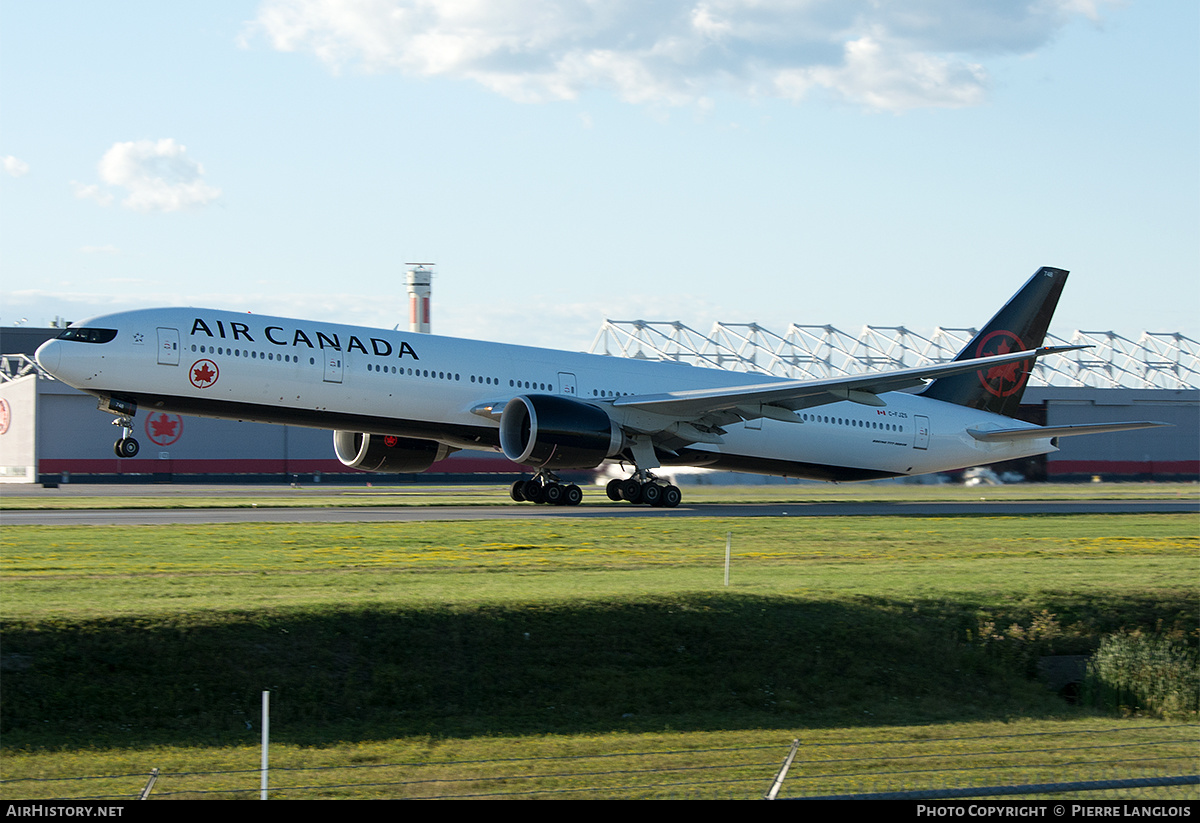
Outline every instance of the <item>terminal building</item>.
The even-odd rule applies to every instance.
[[[0,482],[371,482],[404,483],[483,479],[497,483],[530,473],[497,453],[459,451],[420,474],[373,475],[345,467],[335,456],[331,431],[146,412],[134,418],[142,450],[136,458],[115,457],[113,417],[98,412],[96,398],[58,382],[40,370],[31,357],[39,344],[59,334],[62,328],[0,328]],[[1144,333],[1135,339],[1115,334],[1077,331],[1066,337],[1049,336],[1048,345],[1088,345],[1092,348],[1039,359],[1023,397],[1021,418],[1042,425],[1145,420],[1167,422],[1173,427],[1061,439],[1059,451],[1004,468],[1031,480],[1200,480],[1200,344],[1181,334]],[[591,352],[611,356],[672,360],[702,366],[804,379],[913,367],[950,360],[974,335],[975,329],[937,329],[927,337],[902,327],[866,327],[855,337],[828,326],[790,326],[782,335],[753,324],[718,323],[705,335],[678,321],[607,321],[596,336]],[[429,332],[430,264],[416,264],[408,271],[410,330]]]

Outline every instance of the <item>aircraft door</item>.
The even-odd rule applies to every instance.
[[[179,334],[177,329],[158,327],[157,332],[158,351],[157,358],[157,363],[161,365],[172,365],[177,366],[179,362]]]
[[[558,376],[559,390],[561,394],[572,396],[577,396],[576,378],[573,373],[559,372]]]
[[[324,362],[324,374],[323,378],[324,382],[338,383],[342,383],[343,367],[343,353],[337,350],[329,349],[324,352],[325,357]]]
[[[930,422],[928,417],[920,415],[914,416],[915,433],[914,448],[926,450],[928,448],[930,436]]]

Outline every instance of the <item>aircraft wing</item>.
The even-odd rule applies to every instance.
[[[840,401],[849,401],[871,406],[887,406],[878,394],[921,386],[929,380],[1079,349],[1085,346],[1049,347],[894,371],[815,380],[794,380],[753,385],[624,396],[612,401],[615,408],[650,412],[683,420],[702,420],[716,425],[763,416],[797,423],[793,411]]]

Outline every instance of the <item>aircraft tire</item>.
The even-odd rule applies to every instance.
[[[514,502],[524,502],[526,498],[523,493],[524,481],[518,480],[513,483],[510,488],[510,496]]]
[[[137,455],[140,447],[137,440],[133,438],[122,438],[114,443],[114,451],[116,455],[121,458],[131,458]]]
[[[674,508],[678,506],[682,498],[682,494],[679,488],[673,485],[668,485],[663,490],[661,501],[661,505],[666,508]]]
[[[641,502],[657,507],[662,505],[662,494],[663,488],[654,482],[643,484]]]
[[[609,499],[615,502],[619,502],[623,499],[621,489],[624,481],[617,479],[611,479],[606,486],[606,493]]]
[[[553,505],[563,505],[565,501],[564,487],[557,483],[549,483],[544,487],[543,500],[546,504]]]
[[[522,489],[525,499],[530,502],[537,503],[542,503],[545,499],[545,489],[539,481],[531,479],[525,482]]]
[[[570,506],[580,505],[583,495],[581,488],[577,485],[571,484],[564,487],[564,504]]]
[[[642,496],[643,486],[637,479],[631,478],[621,482],[621,497],[628,502],[636,504],[642,502]]]

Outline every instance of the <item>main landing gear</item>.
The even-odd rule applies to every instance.
[[[538,472],[532,479],[515,481],[510,488],[510,496],[516,502],[524,502],[543,503],[553,505],[575,506],[581,502],[583,496],[581,488],[574,484],[561,484],[553,474],[548,472]]]
[[[674,485],[662,483],[648,471],[638,471],[635,475],[625,480],[613,479],[606,485],[606,492],[609,498],[614,501],[625,500],[634,504],[644,503],[655,507],[674,508],[681,502],[682,496],[680,489]]]
[[[114,444],[114,454],[120,458],[131,458],[137,455],[140,447],[138,441],[132,437],[133,427],[132,420],[128,417],[120,417],[111,422],[121,428],[121,437]]]
[[[633,476],[623,480],[619,479],[610,480],[606,488],[607,496],[614,501],[624,500],[636,504],[643,503],[654,507],[675,508],[681,503],[682,495],[679,488],[656,477],[651,470],[660,466],[651,440],[642,436],[633,439],[631,446],[635,469]],[[517,481],[512,484],[510,494],[513,500],[519,502],[546,503],[556,505],[578,505],[582,499],[582,491],[575,484],[563,485],[552,471],[541,469],[529,480]]]
[[[647,471],[643,471],[625,480],[617,479],[611,480],[606,487],[607,496],[614,501],[624,500],[634,504],[645,504],[656,507],[675,508],[680,504],[683,495],[678,487],[662,482]],[[581,488],[574,484],[561,484],[555,476],[548,472],[540,472],[531,479],[515,481],[510,488],[510,496],[516,502],[527,502],[569,506],[579,505],[583,496]]]

